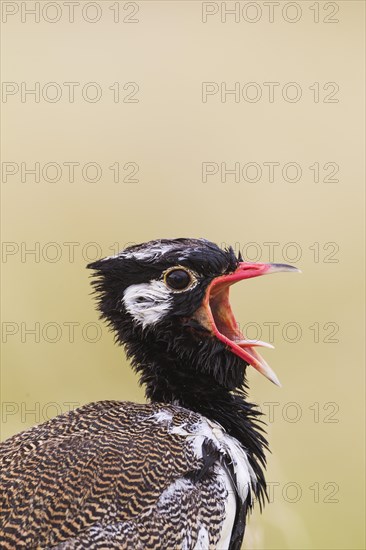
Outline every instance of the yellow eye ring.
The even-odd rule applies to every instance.
[[[183,292],[188,290],[194,287],[197,283],[197,277],[192,271],[187,268],[183,266],[178,265],[168,269],[163,273],[163,280],[167,287],[171,290],[175,292]]]

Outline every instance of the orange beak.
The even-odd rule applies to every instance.
[[[285,271],[300,272],[296,267],[284,264],[272,264],[240,262],[236,270],[232,273],[214,278],[207,288],[203,304],[196,312],[194,316],[199,323],[209,330],[213,335],[224,343],[231,351],[253,367],[276,385],[281,385],[276,375],[263,358],[254,348],[259,347],[274,348],[271,344],[260,341],[247,340],[240,330],[231,308],[229,300],[229,292],[230,286],[238,281],[272,273]]]

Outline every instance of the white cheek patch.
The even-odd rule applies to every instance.
[[[128,313],[140,324],[144,327],[156,323],[162,319],[170,309],[172,302],[172,295],[163,281],[153,280],[148,283],[143,283],[129,286],[124,292],[123,302]]]

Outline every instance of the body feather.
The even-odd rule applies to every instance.
[[[251,499],[252,484],[256,482],[243,449],[232,452],[233,439],[218,425],[193,412],[178,406],[163,404],[140,405],[126,402],[106,401],[84,406],[12,437],[1,445],[1,532],[4,549],[27,548],[77,549],[94,548],[142,549],[212,549],[228,547],[236,510],[236,501]],[[240,468],[240,488],[237,484],[236,468]]]

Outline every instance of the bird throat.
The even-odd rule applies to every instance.
[[[178,366],[165,355],[156,360],[156,349],[153,354],[154,361],[148,362],[145,354],[144,361],[132,355],[130,350],[129,354],[132,359],[133,366],[140,376],[141,383],[145,388],[146,396],[150,402],[167,403],[182,407],[197,413],[221,425],[229,435],[235,437],[244,448],[258,481],[256,495],[261,505],[266,499],[265,479],[263,470],[266,461],[264,451],[268,448],[266,440],[259,425],[261,422],[260,418],[262,414],[256,406],[248,402],[246,398],[244,373],[241,386],[234,389],[225,388],[216,381],[213,376],[203,372],[199,372],[187,364]]]

